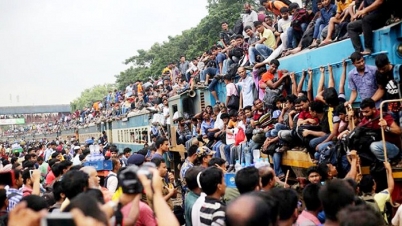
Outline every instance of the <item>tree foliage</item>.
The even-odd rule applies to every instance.
[[[115,89],[115,85],[113,84],[106,84],[102,85],[97,85],[91,88],[86,89],[81,93],[80,97],[77,98],[70,103],[72,110],[74,111],[77,109],[82,109],[85,107],[92,107],[92,104],[96,101],[104,100],[102,99],[107,95],[109,91],[113,91]]]
[[[200,21],[196,27],[183,31],[181,35],[173,36],[169,36],[167,41],[161,43],[156,43],[148,50],[139,49],[137,54],[125,60],[124,64],[131,65],[128,69],[115,76],[118,89],[123,89],[128,83],[140,79],[144,79],[150,76],[159,76],[168,63],[178,60],[181,55],[185,55],[189,59],[193,58],[202,54],[202,52],[207,50],[219,40],[219,33],[221,30],[221,22],[225,21],[229,23],[229,27],[233,27],[234,23],[239,19],[245,2],[254,2],[250,0],[208,0],[208,15]]]

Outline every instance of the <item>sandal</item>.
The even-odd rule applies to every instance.
[[[367,49],[362,52],[360,53],[363,55],[371,55],[371,53],[372,53],[370,49]]]

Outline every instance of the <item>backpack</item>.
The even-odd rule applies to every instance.
[[[324,150],[320,153],[319,162],[319,164],[323,163],[328,164],[330,163],[331,164],[338,168],[337,166],[343,167],[341,165],[341,160],[342,156],[346,155],[347,149],[345,141],[341,140],[338,140],[336,144],[332,145],[330,145]]]
[[[388,222],[391,222],[392,218],[391,215],[393,214],[390,215],[388,209],[389,202],[388,201],[384,207],[384,211],[381,211],[377,203],[372,195],[364,195],[366,196],[361,196],[360,198],[365,201],[366,204],[370,206],[377,212],[381,214],[384,224],[384,225],[388,225]]]
[[[265,94],[263,98],[263,102],[265,107],[268,109],[272,109],[274,105],[274,101],[280,96],[284,87],[284,81],[280,86],[275,89],[272,89],[268,87],[265,88]],[[273,84],[274,83],[279,80],[279,72],[275,73],[274,77],[272,80]]]
[[[227,70],[227,74],[229,75],[233,78],[237,75],[237,71],[239,67],[240,66],[236,63],[231,63],[233,64],[230,64]]]
[[[241,35],[243,32],[243,23],[242,19],[240,19],[236,21],[233,28],[233,33],[236,35]]]
[[[292,16],[292,19],[291,26],[294,30],[299,31],[303,30],[302,29],[301,24],[305,23],[309,23],[310,16],[307,10],[303,8],[299,8]]]
[[[118,177],[114,174],[109,174],[104,180],[104,187],[107,188],[107,180],[111,177],[116,177],[116,178]]]

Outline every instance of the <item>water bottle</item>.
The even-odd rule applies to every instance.
[[[238,159],[237,161],[236,159],[235,170],[236,174],[239,170],[241,170],[242,167]]]

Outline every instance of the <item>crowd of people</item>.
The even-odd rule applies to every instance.
[[[124,91],[112,90],[105,98],[82,110],[78,110],[62,120],[64,128],[71,128],[109,118],[119,119],[142,111],[158,113],[163,117],[161,124],[170,125],[169,97],[195,89],[208,88],[216,103],[191,116],[183,112],[172,118],[177,122],[176,143],[186,145],[186,154],[179,171],[169,163],[169,130],[165,133],[152,132],[152,139],[139,151],[134,153],[129,147],[119,151],[116,146],[108,143],[106,134],[91,142],[74,140],[35,141],[24,144],[21,152],[5,151],[4,144],[0,150],[1,157],[0,182],[0,225],[39,225],[40,219],[54,216],[65,211],[76,225],[230,225],[297,225],[402,225],[401,207],[391,218],[391,195],[394,189],[391,165],[399,165],[401,158],[401,140],[400,103],[389,104],[380,118],[380,101],[401,98],[394,72],[401,74],[389,60],[386,54],[375,55],[375,65],[366,65],[364,55],[372,53],[372,30],[384,25],[391,14],[394,23],[399,15],[391,7],[395,1],[358,1],[338,0],[335,5],[329,0],[313,1],[313,10],[302,8],[295,2],[259,0],[262,6],[256,13],[250,4],[245,4],[241,22],[231,30],[227,22],[223,22],[218,44],[190,62],[182,55],[179,64],[169,63],[159,78],[133,82]],[[280,68],[278,57],[293,54],[307,47],[316,48],[347,37],[351,38],[355,50],[349,57],[354,68],[348,72],[344,60],[339,86],[335,87],[332,65],[319,67],[320,77],[319,82],[313,81],[313,70],[305,69],[297,83],[294,73]],[[299,150],[308,153],[315,163],[297,184],[293,184],[282,170],[281,162],[283,154],[290,150]],[[86,163],[93,161],[93,150],[102,154],[102,160],[111,161],[111,169],[100,172]],[[225,82],[226,98],[222,100],[218,98],[217,87],[218,82]],[[273,164],[260,164],[262,154],[271,156]],[[362,175],[361,165],[371,165],[371,175]],[[355,34],[362,31],[365,38],[364,48]],[[345,95],[345,82],[352,93],[348,99]],[[385,151],[380,132],[381,127],[385,132]],[[351,108],[360,96],[359,110]],[[313,85],[318,87],[317,95],[313,96]],[[230,185],[230,176],[234,176],[235,186]],[[308,84],[305,91],[303,85],[306,80]],[[328,88],[323,85],[328,78]],[[273,17],[264,15],[268,11]],[[385,173],[386,177],[377,176]]]

